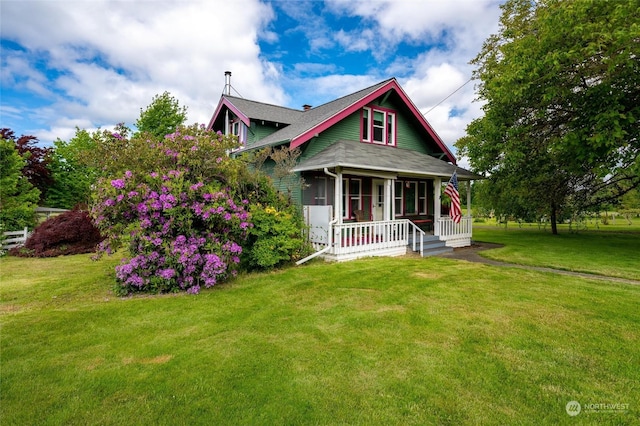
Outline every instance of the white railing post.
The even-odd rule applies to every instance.
[[[407,221],[407,226],[411,225],[412,229],[412,248],[415,253],[416,249],[416,239],[417,235],[419,235],[420,241],[420,253],[421,257],[423,256],[424,252],[424,236],[427,234],[414,223],[410,221]]]

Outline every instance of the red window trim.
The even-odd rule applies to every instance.
[[[397,147],[397,117],[398,115],[396,110],[391,109],[379,106],[367,105],[360,109],[360,138],[361,142],[384,146]],[[376,111],[383,112],[385,117],[384,130],[385,139],[388,133],[387,126],[388,115],[392,114],[394,118],[393,123],[393,142],[391,145],[388,140],[385,144],[373,141],[373,113]],[[369,110],[368,125],[368,139],[364,139],[364,130],[363,126],[364,112],[365,108]]]

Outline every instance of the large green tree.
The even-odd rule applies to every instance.
[[[23,173],[23,169],[26,163],[26,159],[20,156],[14,141],[0,136],[0,229],[11,231],[34,226],[36,221],[35,212],[40,195],[40,191],[34,187]]]
[[[477,66],[474,75],[479,82],[479,98],[484,101],[484,116],[472,122],[467,129],[467,135],[456,143],[461,154],[467,155],[473,168],[488,175],[498,213],[516,214],[520,211],[550,216],[553,232],[557,233],[556,223],[560,215],[596,207],[620,197],[640,184],[640,153],[638,120],[640,116],[640,3],[636,0],[603,1],[599,0],[509,0],[503,5],[499,32],[486,40],[480,53],[472,62]]]
[[[50,166],[54,182],[47,192],[46,204],[50,207],[71,209],[78,205],[90,203],[92,186],[96,183],[98,175],[97,168],[86,164],[83,160],[92,152],[96,150],[97,140],[92,134],[83,129],[76,128],[76,135],[67,142],[58,138],[54,143],[54,148],[51,160]]]
[[[141,109],[140,117],[135,124],[140,134],[147,132],[157,137],[162,138],[166,135],[174,132],[179,126],[184,124],[186,120],[187,108],[180,105],[177,99],[172,96],[169,92],[165,91],[163,94],[154,96],[150,105],[145,109]]]
[[[25,161],[22,173],[34,187],[38,189],[42,200],[53,182],[50,169],[51,154],[52,152],[51,148],[42,147],[38,145],[39,141],[35,136],[29,135],[23,135],[16,137],[14,131],[8,128],[2,128],[0,131],[0,138],[13,141],[19,154]]]

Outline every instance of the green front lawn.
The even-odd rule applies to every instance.
[[[90,262],[87,255],[53,259],[0,259],[1,356],[0,423],[5,424],[386,424],[638,424],[640,393],[637,383],[640,378],[640,287],[435,258],[382,258],[335,264],[317,262],[281,271],[245,276],[194,297],[185,294],[121,299],[113,296],[109,274],[117,260]],[[629,404],[626,411],[582,413],[569,418],[564,407],[573,399],[583,404]]]
[[[492,226],[479,226],[474,223],[473,240],[505,244],[502,248],[481,252],[482,256],[495,260],[533,266],[540,266],[636,280],[640,280],[640,228],[631,232],[587,231],[572,233],[565,229],[557,235],[552,235],[549,230],[541,231],[536,227],[526,226],[522,228],[511,226],[507,228]]]

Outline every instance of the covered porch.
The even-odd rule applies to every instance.
[[[416,153],[411,151],[344,142],[335,144],[329,152],[335,158],[326,158],[319,154],[310,160],[301,162],[294,170],[300,172],[306,184],[303,192],[302,201],[305,218],[309,227],[309,239],[317,251],[313,256],[322,255],[325,259],[340,261],[373,256],[394,256],[403,255],[412,250],[424,255],[436,242],[445,247],[461,247],[470,245],[472,236],[472,219],[470,213],[470,180],[476,176],[465,170],[427,155]],[[449,217],[441,195],[442,185],[447,182],[455,170],[458,174],[461,186],[466,186],[466,199],[460,203],[468,208],[458,224]],[[368,159],[367,163],[353,161],[353,158]],[[396,164],[382,164],[385,160]],[[394,155],[391,160],[384,155]]]

